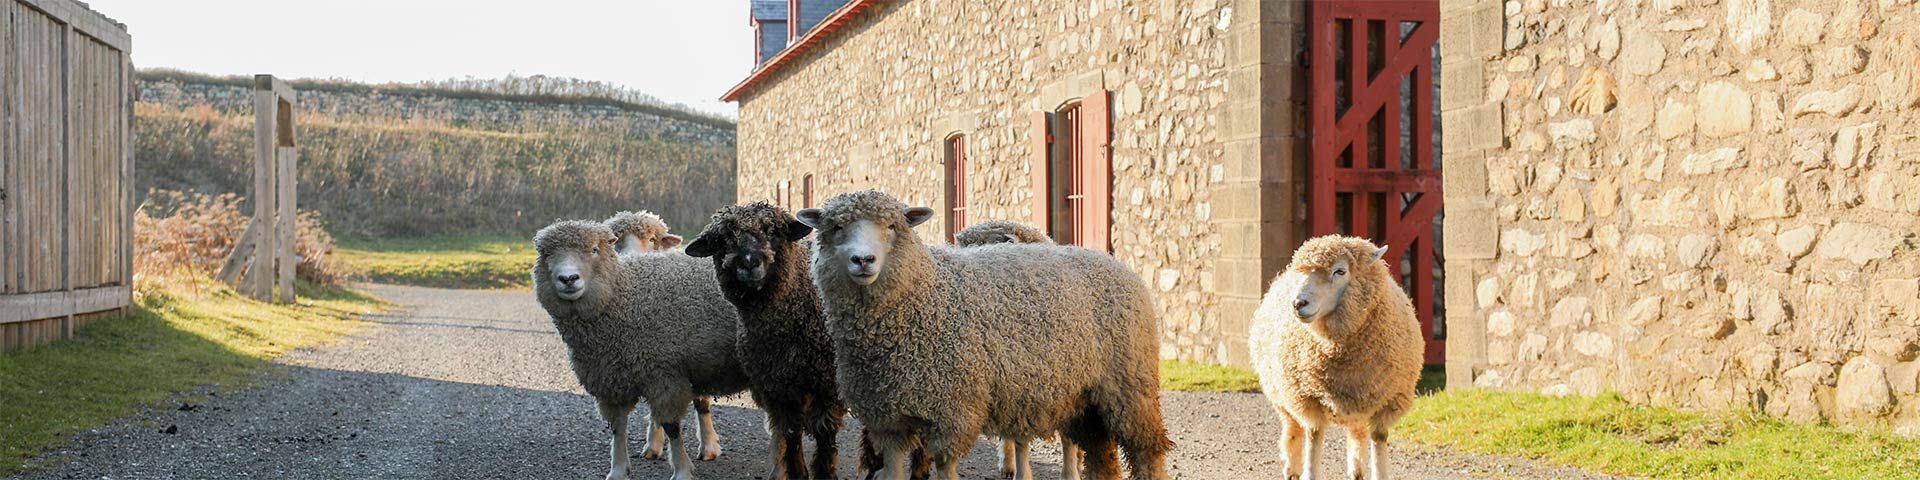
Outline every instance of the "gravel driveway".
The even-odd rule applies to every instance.
[[[328,348],[289,354],[259,388],[148,411],[76,437],[64,448],[45,454],[54,465],[24,478],[144,479],[191,478],[603,478],[608,467],[602,421],[566,366],[564,347],[529,292],[444,290],[373,285],[370,291],[403,306],[397,313],[372,318],[378,325]],[[1170,459],[1171,474],[1182,479],[1266,479],[1279,477],[1278,424],[1262,398],[1255,394],[1166,393],[1167,424],[1178,444]],[[1529,461],[1472,455],[1398,444],[1393,461],[1397,478],[1605,478],[1573,470],[1544,467]],[[696,477],[712,479],[754,479],[766,476],[764,419],[742,395],[719,402],[714,415],[725,453],[716,461],[695,463]],[[960,471],[967,478],[997,478],[995,442],[981,440]],[[1039,478],[1058,478],[1058,444],[1037,444],[1034,465]],[[635,459],[636,479],[661,479],[670,474],[663,461]],[[853,478],[854,427],[842,432],[842,478]],[[1328,448],[1330,469],[1344,471],[1343,447],[1336,442]],[[634,453],[642,441],[636,427]]]

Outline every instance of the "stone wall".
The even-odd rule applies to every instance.
[[[1086,2],[912,0],[883,2],[741,97],[739,140],[739,199],[767,199],[783,180],[791,183],[796,204],[803,175],[815,174],[816,203],[833,194],[869,186],[893,193],[914,204],[943,208],[944,139],[955,132],[967,135],[969,220],[1030,219],[1031,114],[1056,108],[1059,102],[1101,88],[1112,91],[1112,241],[1115,256],[1135,270],[1154,291],[1164,327],[1163,356],[1210,362],[1245,363],[1245,318],[1223,319],[1216,282],[1224,237],[1215,217],[1219,186],[1229,178],[1220,108],[1228,102],[1227,34],[1237,17],[1259,13],[1233,7],[1244,2],[1213,0],[1135,4],[1113,0]],[[1260,170],[1236,170],[1255,179],[1255,192],[1237,197],[1239,210],[1258,211]],[[935,242],[947,228],[937,220],[920,228],[922,236]],[[1265,124],[1254,114],[1246,127],[1256,132]],[[1256,268],[1248,277],[1271,275]],[[1256,224],[1251,241],[1260,241]]]
[[[1909,0],[1770,1],[1766,0],[1442,0],[1448,218],[1449,382],[1455,385],[1581,395],[1617,390],[1632,400],[1687,407],[1753,409],[1792,419],[1889,426],[1908,436],[1920,432],[1920,264],[1915,232],[1920,230],[1920,142],[1910,126],[1920,102],[1920,9]]]

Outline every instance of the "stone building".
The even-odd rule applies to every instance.
[[[739,199],[771,199],[794,208],[816,205],[834,193],[874,187],[947,213],[919,229],[927,239],[941,241],[964,224],[1008,218],[1044,225],[1057,240],[1109,251],[1140,274],[1155,293],[1164,328],[1162,355],[1210,363],[1247,364],[1247,325],[1264,289],[1306,235],[1301,159],[1306,139],[1301,52],[1307,3],[1298,1],[1220,0],[1141,2],[1102,0],[1088,2],[921,0],[851,0],[792,36],[781,51],[760,57],[757,69],[723,96],[739,103]],[[754,19],[775,18],[778,6],[755,0]],[[804,19],[816,3],[797,1]]]
[[[1779,0],[1442,0],[1443,118],[1451,138],[1445,145],[1449,384],[1582,395],[1616,390],[1632,400],[1690,407],[1755,409],[1791,419],[1888,426],[1908,436],[1920,434],[1920,241],[1920,140],[1912,126],[1920,100],[1920,8],[1906,0],[1783,1]]]

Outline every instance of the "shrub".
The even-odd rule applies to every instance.
[[[176,277],[207,278],[216,274],[244,232],[251,218],[240,209],[243,199],[234,193],[214,195],[166,190],[150,190],[145,200],[135,214],[135,255],[134,262],[136,282],[150,285]],[[331,259],[334,246],[317,213],[302,210],[297,217],[295,253],[300,260],[295,269],[297,278],[320,285],[339,285],[345,276]]]

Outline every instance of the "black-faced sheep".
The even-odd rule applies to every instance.
[[[656,215],[648,211],[619,211],[603,222],[613,233],[617,240],[616,252],[621,255],[645,252],[669,251],[682,243],[682,237],[670,234],[667,225]],[[700,460],[715,460],[721,451],[716,430],[711,419],[711,397],[701,396],[695,399],[694,407],[698,425],[697,436],[702,445],[699,456]],[[641,457],[648,459],[657,459],[661,457],[665,441],[664,429],[649,420],[650,430]]]
[[[869,190],[835,196],[821,209],[803,209],[797,217],[819,233],[812,269],[828,317],[843,399],[869,429],[886,462],[884,478],[902,479],[905,452],[918,445],[926,448],[939,478],[958,479],[956,464],[982,433],[1008,439],[1033,439],[1059,431],[1086,450],[1085,474],[1094,479],[1118,478],[1114,444],[1125,450],[1134,478],[1165,479],[1164,454],[1172,448],[1160,414],[1158,382],[1158,321],[1152,311],[1148,291],[1137,275],[1106,253],[1068,246],[1017,244],[967,248],[927,248],[910,228],[933,217],[932,209],[908,206],[882,192]]]
[[[955,234],[955,247],[970,247],[1009,243],[1029,243],[1052,244],[1052,239],[1039,229],[1028,224],[1007,220],[993,220],[968,226]],[[1001,456],[1001,477],[1008,479],[1031,480],[1030,444],[1026,439],[1008,439],[1003,441]],[[1062,470],[1067,480],[1078,480],[1079,471],[1079,451],[1071,442],[1062,438]]]
[[[1250,334],[1251,355],[1265,392],[1283,420],[1282,446],[1287,456],[1287,478],[1313,479],[1326,476],[1319,463],[1323,429],[1330,424],[1340,424],[1348,430],[1348,473],[1355,479],[1370,471],[1374,479],[1386,478],[1388,430],[1411,408],[1423,361],[1424,347],[1415,310],[1381,257],[1387,251],[1362,238],[1330,236],[1311,239],[1296,251],[1287,270],[1274,280],[1254,318]]]
[[[647,401],[654,423],[664,429],[675,480],[691,480],[691,463],[681,437],[680,420],[696,397],[737,393],[747,388],[747,379],[734,352],[738,316],[724,300],[706,261],[673,252],[616,255],[614,234],[600,222],[561,221],[540,230],[533,240],[538,257],[532,273],[537,299],[550,316],[569,351],[569,359],[581,385],[595,399],[612,432],[610,479],[627,479],[631,466],[627,443],[627,419],[639,400]]]
[[[1005,220],[993,220],[968,226],[955,234],[954,245],[963,247],[1005,243],[1032,243],[1051,244],[1053,240],[1036,227],[1020,222]]]
[[[713,272],[726,298],[738,310],[740,323],[737,353],[749,378],[753,400],[766,413],[771,441],[772,479],[781,480],[808,475],[801,435],[812,436],[815,446],[810,479],[837,479],[835,439],[846,411],[836,388],[831,341],[807,265],[811,251],[799,242],[813,231],[784,211],[763,201],[750,204],[725,207],[714,214],[710,223],[686,248],[687,255],[712,258]]]

